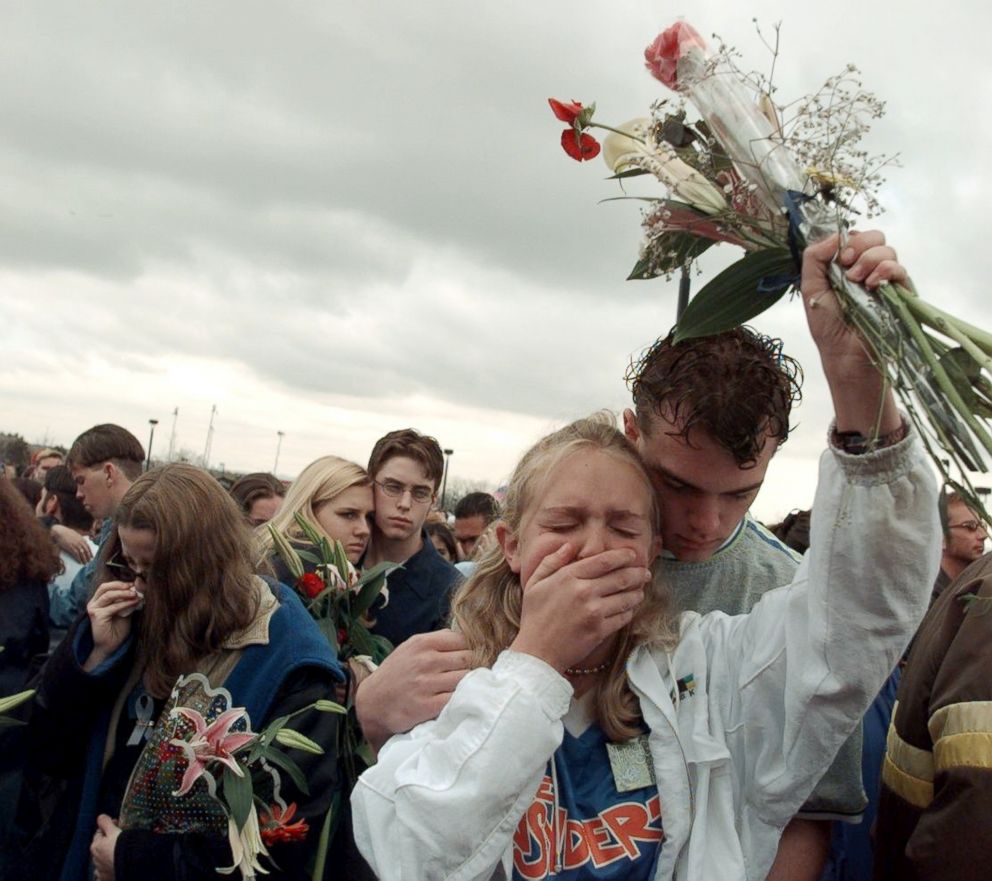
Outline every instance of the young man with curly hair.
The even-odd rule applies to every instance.
[[[623,411],[624,431],[637,448],[652,479],[662,514],[663,553],[656,565],[656,576],[667,585],[680,609],[704,614],[717,610],[732,614],[747,614],[766,591],[790,583],[801,558],[748,514],[774,454],[789,436],[791,407],[801,396],[802,371],[797,362],[781,353],[781,343],[743,327],[724,333],[674,344],[672,333],[658,341],[626,373],[635,408]],[[768,878],[778,881],[815,881],[822,871],[830,844],[830,821],[858,822],[865,805],[860,772],[861,735],[858,730],[848,741],[800,814],[783,832],[777,861]]]
[[[798,398],[801,373],[797,363],[781,354],[779,343],[745,328],[674,346],[671,335],[659,341],[628,373],[635,406],[624,414],[624,429],[639,451],[651,475],[661,509],[663,545],[668,554],[657,569],[685,610],[747,612],[766,591],[790,582],[799,562],[794,553],[747,515],[764,479],[773,454],[788,436],[791,406]],[[387,738],[437,716],[469,668],[471,660],[461,637],[454,632],[440,632],[411,639],[363,683],[356,696],[357,713],[371,742],[380,746]],[[829,819],[857,820],[865,802],[860,782],[860,732],[848,742],[800,815],[786,828],[770,880],[811,881],[819,878],[829,846]],[[853,234],[840,260],[847,271],[878,285],[899,264],[879,233]],[[906,424],[889,412],[882,437],[869,439],[856,432],[857,422],[846,408],[838,414],[830,445],[843,454],[858,455],[898,443],[906,434]],[[835,241],[817,244],[804,286],[827,290],[825,267],[834,256]],[[829,364],[828,378],[832,391],[845,387],[844,365]],[[807,303],[813,310],[822,292]],[[686,694],[691,696],[692,682],[686,682]]]

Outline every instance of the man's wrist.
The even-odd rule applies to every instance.
[[[867,436],[858,431],[839,431],[836,427],[832,430],[830,438],[832,445],[843,452],[852,455],[860,455],[895,445],[905,439],[908,435],[909,427],[905,419],[901,417],[899,427],[883,435],[873,436]]]

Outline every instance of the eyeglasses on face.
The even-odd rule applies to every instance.
[[[422,485],[409,486],[398,481],[388,479],[384,481],[374,481],[388,497],[395,498],[400,498],[408,491],[415,502],[422,504],[427,503],[433,499],[434,493],[430,488]]]
[[[986,530],[983,524],[976,520],[970,520],[955,524],[948,524],[948,529],[960,528],[973,533],[981,531],[985,532]]]
[[[121,557],[119,553],[115,553],[106,563],[107,568],[111,570],[117,576],[118,580],[127,583],[133,583],[139,580],[139,579],[147,584],[148,580],[148,573],[137,570],[128,565]]]

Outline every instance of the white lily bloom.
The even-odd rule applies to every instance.
[[[672,147],[666,143],[655,144],[649,133],[653,124],[650,118],[637,118],[617,127],[620,132],[612,132],[604,139],[602,153],[604,160],[615,174],[633,168],[641,168],[655,175],[670,191],[672,196],[708,214],[719,214],[729,209],[723,194],[700,173],[679,158]]]

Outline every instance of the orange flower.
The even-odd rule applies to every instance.
[[[277,804],[270,805],[268,810],[262,810],[259,815],[260,833],[263,843],[268,846],[278,843],[304,840],[309,830],[309,826],[307,822],[301,819],[294,823],[290,823],[298,806],[294,803],[290,803],[284,810]]]

